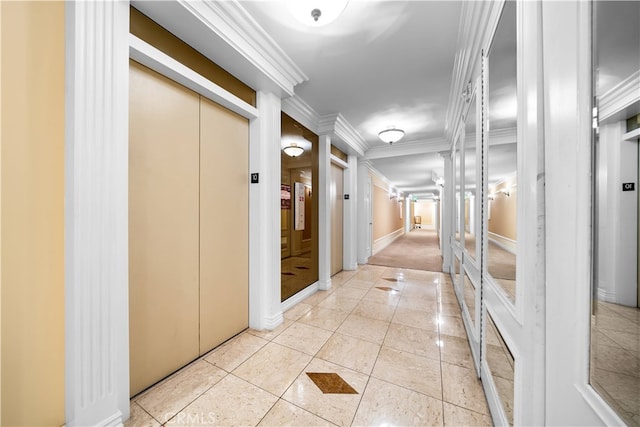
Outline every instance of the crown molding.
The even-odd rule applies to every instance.
[[[516,126],[511,128],[508,128],[492,130],[489,133],[489,146],[513,143],[517,142],[517,130]]]
[[[318,129],[321,134],[330,134],[343,142],[353,151],[359,156],[363,156],[367,149],[366,141],[360,134],[340,113],[336,114],[326,115],[320,118]]]
[[[294,95],[294,87],[309,79],[302,71],[248,13],[237,0],[221,1],[192,1],[184,0],[154,1],[132,0],[132,5],[252,88],[277,93],[282,97]]]
[[[601,96],[599,100],[599,121],[604,123],[608,119],[621,120],[629,117],[617,117],[619,113],[624,111],[633,104],[640,102],[640,69]]]
[[[319,135],[318,125],[320,118],[319,114],[310,106],[306,102],[296,95],[282,100],[282,111],[314,133]]]
[[[407,142],[398,142],[391,145],[380,146],[372,148],[366,151],[365,158],[370,159],[375,159],[393,157],[413,155],[419,154],[434,153],[447,150],[451,147],[445,138],[434,138],[431,139]]]

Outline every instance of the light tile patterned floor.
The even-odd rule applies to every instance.
[[[189,425],[262,426],[291,426],[454,425],[492,425],[481,383],[476,376],[450,279],[446,274],[363,265],[357,272],[342,272],[333,277],[331,291],[320,291],[286,312],[284,324],[273,331],[247,330],[159,384],[133,399],[131,403],[131,418],[125,426]],[[305,372],[335,372],[356,390],[357,394],[323,394]]]

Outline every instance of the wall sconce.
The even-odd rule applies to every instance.
[[[493,201],[495,198],[496,197],[492,194],[489,194],[488,196],[488,200]]]
[[[502,189],[500,190],[498,191],[507,197],[510,197],[510,191],[506,189]]]
[[[389,198],[390,200],[395,198],[399,195],[395,192],[390,192],[389,194]]]
[[[444,184],[445,182],[443,177],[438,177],[435,182],[436,185],[442,187],[444,187]]]

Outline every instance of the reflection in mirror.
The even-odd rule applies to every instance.
[[[461,237],[460,233],[461,215],[460,217],[461,209],[461,202],[462,198],[461,189],[461,181],[460,177],[461,173],[461,160],[460,141],[457,142],[455,151],[454,156],[454,170],[455,192],[455,211],[454,215],[455,227],[455,240],[459,242]]]
[[[471,320],[472,324],[475,324],[475,300],[476,302],[475,293],[475,288],[472,282],[465,272],[464,279],[464,300],[470,315]]]
[[[460,280],[459,282],[460,276],[460,270],[461,264],[457,256],[454,254],[453,258],[454,260],[453,271],[454,289],[458,289],[460,285]]]
[[[317,137],[283,112],[281,130],[282,134],[281,167],[281,234],[280,238],[281,248],[281,301],[285,300],[318,280],[318,243],[317,232],[318,228],[317,201],[314,197],[313,187],[317,185]],[[285,152],[285,148],[294,145],[304,150],[301,154],[293,156]]]
[[[640,100],[616,110],[611,100],[637,98],[637,84],[624,84],[635,81],[640,72],[640,50],[637,45],[640,38],[640,2],[593,1],[594,92],[598,118],[594,132],[594,219],[593,308],[591,326],[590,383],[627,425],[640,427],[640,255],[638,234],[640,223],[638,191],[621,191],[625,182],[639,182],[638,146],[640,141],[633,133],[640,127]]]
[[[477,199],[476,158],[476,134],[476,100],[475,93],[471,100],[465,122],[465,149],[464,158],[465,170],[464,174],[465,208],[465,248],[470,257],[475,260],[476,258],[477,229],[476,208]]]
[[[516,2],[506,1],[492,44],[488,58],[488,73],[489,77],[488,88],[488,172],[487,217],[488,223],[487,270],[497,284],[501,286],[510,300],[515,303],[516,269],[517,165],[517,154],[516,129],[517,125],[516,52]]]
[[[512,354],[495,325],[489,313],[487,311],[486,342],[486,360],[503,407],[509,425],[513,425],[514,383],[514,359]]]

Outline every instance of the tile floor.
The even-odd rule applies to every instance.
[[[318,292],[284,313],[285,322],[274,331],[247,330],[147,391],[131,400],[131,417],[125,426],[189,425],[262,426],[299,426],[448,425],[465,426],[492,425],[481,383],[476,375],[455,295],[449,278],[446,274],[363,265],[357,272],[342,272],[333,277],[332,290]],[[308,373],[335,373],[357,392],[348,394],[323,393],[311,379]]]

